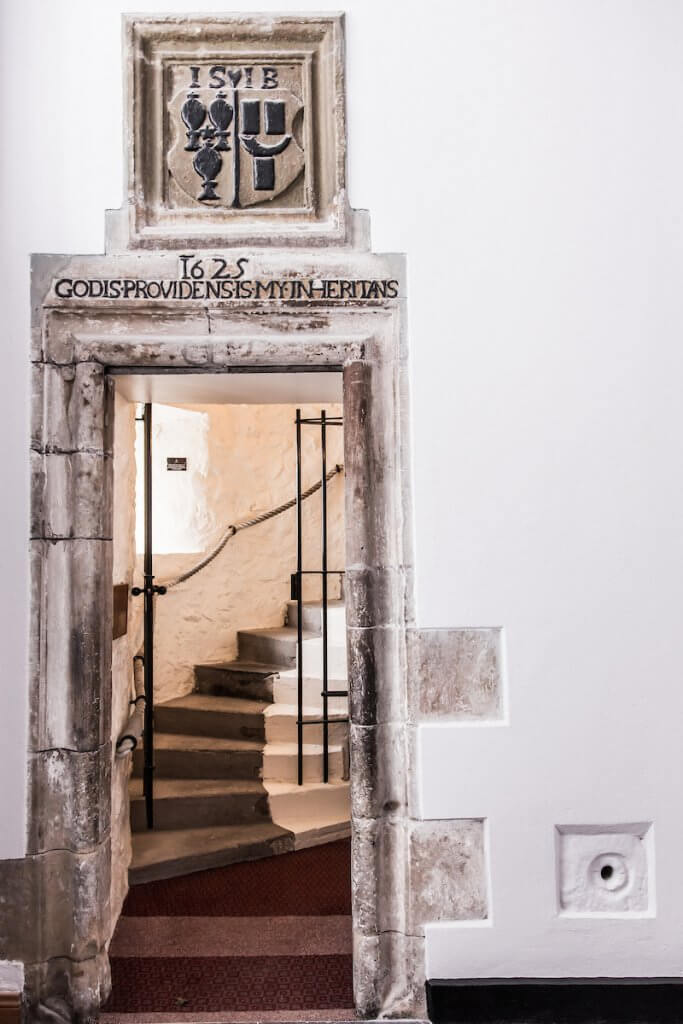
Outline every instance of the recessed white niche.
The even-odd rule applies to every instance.
[[[556,841],[559,914],[569,916],[650,916],[654,915],[653,830],[651,822],[633,824],[582,826],[556,826]]]

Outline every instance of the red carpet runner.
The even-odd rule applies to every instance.
[[[324,1019],[353,1017],[350,899],[350,839],[304,850],[131,888],[111,946],[112,994],[102,1019],[113,1023],[119,1014],[173,1014],[172,1020],[199,1020],[202,1013],[254,1014],[255,1020],[261,1011],[304,1011],[307,1019]]]

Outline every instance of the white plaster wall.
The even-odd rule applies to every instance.
[[[153,462],[154,528],[155,569],[158,583],[171,579],[195,565],[218,541],[232,522],[270,509],[291,499],[296,494],[295,405],[220,405],[173,407],[153,406]],[[290,588],[290,574],[296,567],[296,511],[292,509],[269,521],[238,533],[208,567],[155,602],[155,699],[158,703],[192,690],[194,664],[236,657],[238,629],[282,625]],[[344,568],[343,476],[336,476],[328,485],[328,566]],[[303,513],[304,567],[320,568],[320,493],[305,500]],[[302,485],[304,490],[321,478],[319,427],[302,427]],[[330,427],[328,431],[328,469],[343,461],[343,429]],[[317,416],[323,406],[330,417],[341,415],[341,405],[301,405],[303,417]],[[166,471],[166,456],[187,456],[187,472]],[[188,422],[197,424],[195,443],[189,445],[184,433]],[[309,581],[304,596],[315,597],[320,591]],[[332,595],[337,596],[338,580],[331,579]],[[179,546],[169,553],[169,537]],[[206,445],[196,444],[200,434]],[[143,565],[138,557],[138,575]]]
[[[554,824],[654,820],[658,921],[681,919],[678,855],[681,845],[680,643],[683,404],[680,400],[681,367],[683,175],[683,5],[672,0],[426,0],[348,0],[350,191],[352,205],[372,210],[374,248],[409,252],[418,616],[425,625],[505,626],[510,727],[435,727],[423,755],[423,813],[431,815],[491,814],[493,924],[461,940],[453,927],[428,935],[430,973],[499,970],[507,961],[495,944],[514,908],[497,898],[516,893],[541,921],[553,916],[554,891],[549,866]],[[28,0],[2,6],[2,82],[8,102],[3,123],[4,343],[1,397],[5,501],[2,532],[3,666],[0,724],[1,856],[20,856],[25,841],[26,612],[28,251],[101,251],[103,206],[118,207],[122,193],[119,0]],[[625,942],[622,922],[601,922],[599,932],[573,956],[563,944],[571,928],[548,943],[517,943],[515,969],[534,975],[549,965],[567,974],[611,960],[618,972],[632,962],[610,953]],[[636,932],[643,971],[679,973],[678,938],[671,944],[673,965],[662,954],[662,936],[646,920]],[[150,11],[224,10],[221,0],[140,0],[135,9]],[[289,10],[288,0],[248,1],[242,9]],[[297,10],[335,9],[337,0],[296,0]],[[487,770],[467,773],[468,789],[460,769],[465,755]],[[477,960],[461,961],[462,949],[476,949]]]
[[[142,599],[128,598],[128,632],[112,642],[112,859],[111,902],[112,920],[117,920],[127,888],[127,870],[131,854],[129,819],[128,783],[131,767],[131,757],[115,758],[115,743],[130,714],[130,701],[133,694],[133,657],[142,643]],[[135,490],[136,476],[135,453],[135,404],[128,402],[117,393],[115,398],[113,524],[113,583],[132,584],[135,565]]]

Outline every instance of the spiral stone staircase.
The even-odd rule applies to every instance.
[[[304,785],[297,786],[297,604],[290,602],[283,627],[239,631],[237,660],[195,666],[195,691],[155,707],[155,737],[154,830],[147,830],[142,785],[143,749],[135,750],[130,791],[130,814],[134,851],[128,879],[133,884],[286,852],[349,835],[348,731],[346,698],[330,698],[329,781],[322,783],[322,725],[304,727]],[[303,609],[304,719],[320,719],[322,679],[322,605],[318,602],[305,602]],[[331,690],[347,689],[344,601],[328,603],[328,685]]]

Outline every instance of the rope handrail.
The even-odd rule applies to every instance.
[[[190,579],[209,565],[223,550],[231,538],[241,531],[271,519],[296,506],[297,499],[296,497],[268,511],[256,516],[239,520],[235,523],[228,526],[224,534],[218,543],[210,553],[193,567],[170,581],[163,582],[161,586],[169,589]],[[301,493],[301,500],[305,500],[322,488],[322,479]],[[344,465],[340,463],[326,474],[325,479],[328,483],[336,474],[344,472]]]

